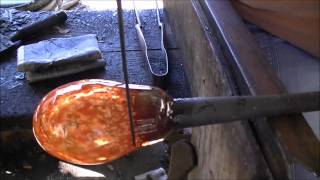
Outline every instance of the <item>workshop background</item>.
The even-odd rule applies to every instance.
[[[184,140],[192,143],[199,156],[192,171],[187,171],[184,176],[190,179],[234,179],[240,174],[245,178],[259,178],[276,179],[283,177],[290,179],[317,179],[316,175],[302,164],[290,159],[287,172],[272,170],[272,162],[264,162],[268,157],[263,150],[264,145],[259,144],[262,139],[245,141],[244,145],[254,145],[248,149],[242,148],[233,156],[224,155],[220,150],[224,150],[228,153],[238,151],[234,146],[243,139],[259,136],[256,126],[238,123],[234,125],[201,127],[179,131],[163,142],[143,148],[111,163],[91,166],[80,166],[61,161],[47,154],[37,143],[32,133],[32,116],[41,98],[54,88],[75,80],[98,78],[123,82],[119,33],[117,19],[117,4],[115,0],[37,0],[33,3],[29,0],[0,0],[0,23],[1,44],[6,47],[5,41],[22,27],[43,19],[61,10],[65,10],[67,17],[66,22],[44,31],[39,32],[20,44],[13,44],[9,51],[0,55],[0,83],[1,111],[0,115],[1,133],[0,179],[67,179],[73,177],[89,177],[113,179],[144,179],[139,175],[154,170],[168,173],[173,154],[170,149],[174,143]],[[226,70],[231,63],[224,59],[231,58],[220,49],[225,46],[214,44],[220,41],[217,30],[213,28],[207,11],[198,10],[213,3],[220,6],[219,1],[215,1],[179,0],[174,2],[169,0],[158,1],[161,22],[165,25],[165,43],[168,55],[169,76],[163,89],[174,98],[180,98],[198,96],[215,96],[243,94],[248,95],[248,91],[242,93],[240,85],[227,85],[237,73]],[[254,3],[246,0],[232,0],[228,7],[232,7],[232,14],[237,13],[262,52],[264,59],[282,83],[289,93],[320,90],[319,29],[319,1],[310,0],[310,4],[293,3],[292,6]],[[14,46],[26,45],[53,38],[68,38],[95,33],[105,65],[77,73],[31,83],[27,81],[26,72],[17,72],[17,53]],[[154,85],[152,76],[143,56],[135,26],[136,16],[132,0],[124,0],[122,4],[124,11],[124,20],[129,79],[130,84]],[[157,57],[161,50],[161,41],[156,14],[156,3],[152,0],[136,0],[136,7],[139,11],[144,33],[151,59]],[[318,142],[320,138],[320,112],[302,113]],[[238,158],[232,159],[236,156],[246,157],[252,153],[252,158],[242,164]],[[237,139],[242,139],[233,144],[227,139]],[[255,129],[247,134],[247,127]],[[192,157],[185,157],[186,162],[191,161]],[[212,39],[213,45],[206,42]],[[221,163],[212,163],[218,159]],[[285,149],[280,152],[285,154]],[[179,159],[185,159],[175,155]],[[315,151],[320,149],[316,146]],[[292,7],[287,9],[282,7]],[[208,51],[213,53],[208,55]]]

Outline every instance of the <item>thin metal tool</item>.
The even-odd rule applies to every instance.
[[[133,0],[133,2],[136,18],[137,23],[136,23],[135,27],[138,35],[139,43],[145,58],[146,59],[151,73],[156,82],[156,84],[161,83],[158,81],[162,81],[165,78],[168,73],[168,57],[164,42],[164,25],[160,20],[160,16],[158,4],[157,0],[155,0],[156,4],[156,10],[158,26],[159,26],[161,35],[160,39],[161,53],[161,54],[164,58],[165,59],[160,58],[159,56],[158,61],[160,62],[156,63],[161,65],[165,63],[164,71],[157,71],[150,61],[148,53],[148,50],[145,38],[142,31],[142,26],[138,11],[136,7],[135,0]],[[164,60],[164,63],[160,61]]]
[[[128,109],[130,123],[130,127],[132,143],[135,147],[135,139],[134,124],[132,110],[132,105],[129,88],[129,82],[128,75],[127,64],[125,48],[124,28],[123,17],[121,0],[117,0],[117,4],[118,22],[120,39],[120,43],[122,60],[122,65],[124,76],[126,90],[126,94]]]
[[[161,45],[161,50],[164,56],[165,56],[165,60],[166,68],[165,72],[163,72],[163,75],[167,75],[168,73],[168,57],[167,52],[165,47],[164,36],[164,25],[161,21],[160,19],[160,15],[158,3],[158,0],[155,0],[156,4],[157,19],[159,28],[160,28],[161,38],[160,47]]]

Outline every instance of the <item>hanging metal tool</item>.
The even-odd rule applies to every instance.
[[[121,0],[117,0],[117,7],[118,19],[118,23],[120,39],[121,54],[122,60],[122,65],[125,83],[126,90],[126,94],[128,109],[129,118],[130,122],[130,127],[132,143],[135,147],[135,140],[134,123],[132,111],[132,104],[130,96],[129,85],[128,72],[126,56],[125,47],[124,25],[123,21],[123,17]]]
[[[156,8],[157,20],[160,31],[160,41],[161,55],[158,59],[158,62],[152,63],[150,60],[148,53],[148,49],[145,38],[142,31],[142,26],[138,11],[136,7],[135,0],[133,0],[133,2],[136,18],[136,22],[137,20],[135,27],[138,35],[139,43],[143,53],[144,57],[146,60],[148,64],[150,71],[151,72],[154,79],[154,84],[156,85],[163,86],[162,80],[163,81],[164,80],[168,73],[168,58],[167,53],[164,42],[164,25],[165,24],[161,23],[159,9],[157,0],[155,0],[156,4]],[[157,64],[159,66],[163,66],[165,67],[159,68],[160,67],[156,68],[157,67],[153,64]]]

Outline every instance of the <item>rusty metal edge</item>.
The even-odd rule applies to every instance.
[[[261,50],[245,25],[232,7],[229,1],[211,0],[199,1],[205,13],[210,24],[216,32],[218,39],[223,46],[224,54],[226,54],[227,60],[231,66],[231,70],[237,82],[241,94],[263,95],[268,94],[277,94],[286,93],[287,90],[266,61]],[[266,157],[272,172],[275,178],[290,178],[291,174],[289,165],[291,160],[298,162],[314,173],[319,174],[320,172],[319,142],[315,135],[301,114],[291,116],[287,116],[269,119],[261,122],[252,123],[255,132],[261,147]],[[282,169],[280,172],[279,167]]]

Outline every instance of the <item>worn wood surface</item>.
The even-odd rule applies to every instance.
[[[232,2],[239,15],[243,18],[255,24],[269,32],[288,41],[296,46],[301,48],[313,55],[319,58],[320,56],[320,1],[316,0],[298,1],[283,0],[281,1],[276,0],[262,1],[238,0]]]
[[[241,20],[231,7],[229,2],[216,0],[201,1],[193,0],[181,2],[172,2],[168,0],[164,3],[169,15],[169,19],[185,58],[187,71],[194,72],[189,76],[192,86],[192,93],[196,95],[219,95],[228,92],[228,88],[224,88],[223,84],[218,84],[215,88],[208,86],[203,89],[204,84],[216,83],[220,81],[219,79],[234,79],[237,85],[237,90],[242,94],[254,94],[252,95],[285,93],[286,91],[284,87],[266,61],[261,50]],[[313,172],[319,171],[319,143],[312,131],[301,115],[277,118],[249,123],[259,146],[262,152],[262,156],[266,161],[268,167],[274,178],[279,179],[288,179],[292,178],[292,171],[290,167],[291,161],[295,160],[303,165]],[[230,178],[229,174],[236,174],[232,168],[221,170],[219,166],[215,167],[216,172],[220,173],[225,176],[218,176],[213,173],[210,175],[209,167],[213,167],[216,163],[220,165],[226,163],[222,156],[214,160],[208,160],[218,152],[228,157],[230,162],[235,162],[235,157],[230,158],[229,152],[222,149],[209,149],[210,146],[218,143],[206,135],[216,136],[227,141],[229,132],[223,132],[227,134],[223,136],[204,128],[198,132],[195,129],[193,137],[199,136],[198,139],[193,138],[201,157],[207,161],[200,163],[201,170],[191,174],[192,178],[200,177],[220,179],[225,177]],[[228,72],[218,68],[217,64],[208,64],[208,59],[222,63],[222,67],[226,64],[231,70],[231,78],[221,76],[222,72]],[[236,178],[242,177],[247,178],[246,169],[238,165],[235,166],[243,171]],[[213,39],[217,38],[219,42],[219,46],[213,46],[209,38]],[[204,12],[202,16],[197,7],[199,3]],[[241,155],[251,159],[250,155],[244,153]],[[201,72],[209,73],[206,77]],[[207,76],[211,77],[209,83]],[[203,33],[207,35],[205,40]],[[218,80],[211,78],[218,77]],[[198,28],[201,24],[203,28]],[[202,78],[206,80],[201,82]],[[204,145],[204,148],[198,148]],[[221,50],[218,49],[222,46]]]
[[[235,73],[238,85],[241,86],[240,90],[242,94],[249,93],[253,95],[278,94],[287,93],[286,89],[275,72],[271,68],[267,60],[259,46],[256,42],[254,38],[235,11],[232,7],[229,1],[209,0],[201,1],[204,9],[207,9],[208,18],[214,28],[218,29],[217,34],[220,39],[224,52],[230,55],[229,61],[232,66],[231,68]],[[263,121],[252,122],[252,124],[257,135],[259,142],[274,176],[280,179],[291,178],[290,165],[292,161],[300,163],[313,173],[320,174],[320,145],[319,141],[306,121],[300,113],[296,115],[276,117]]]
[[[198,157],[198,165],[190,174],[189,179],[252,179],[271,179],[272,177],[266,163],[249,127],[247,122],[228,123],[230,124],[205,126],[192,129],[192,142],[196,149]],[[224,57],[216,50],[220,48],[216,43],[216,39],[210,30],[209,25],[203,17],[202,12],[195,10],[198,4],[191,0],[177,1],[165,0],[164,5],[169,17],[169,21],[175,34],[176,39],[183,54],[185,66],[192,93],[193,96],[216,96],[231,95],[235,93],[231,83],[229,74],[225,71],[223,62],[219,59]]]

